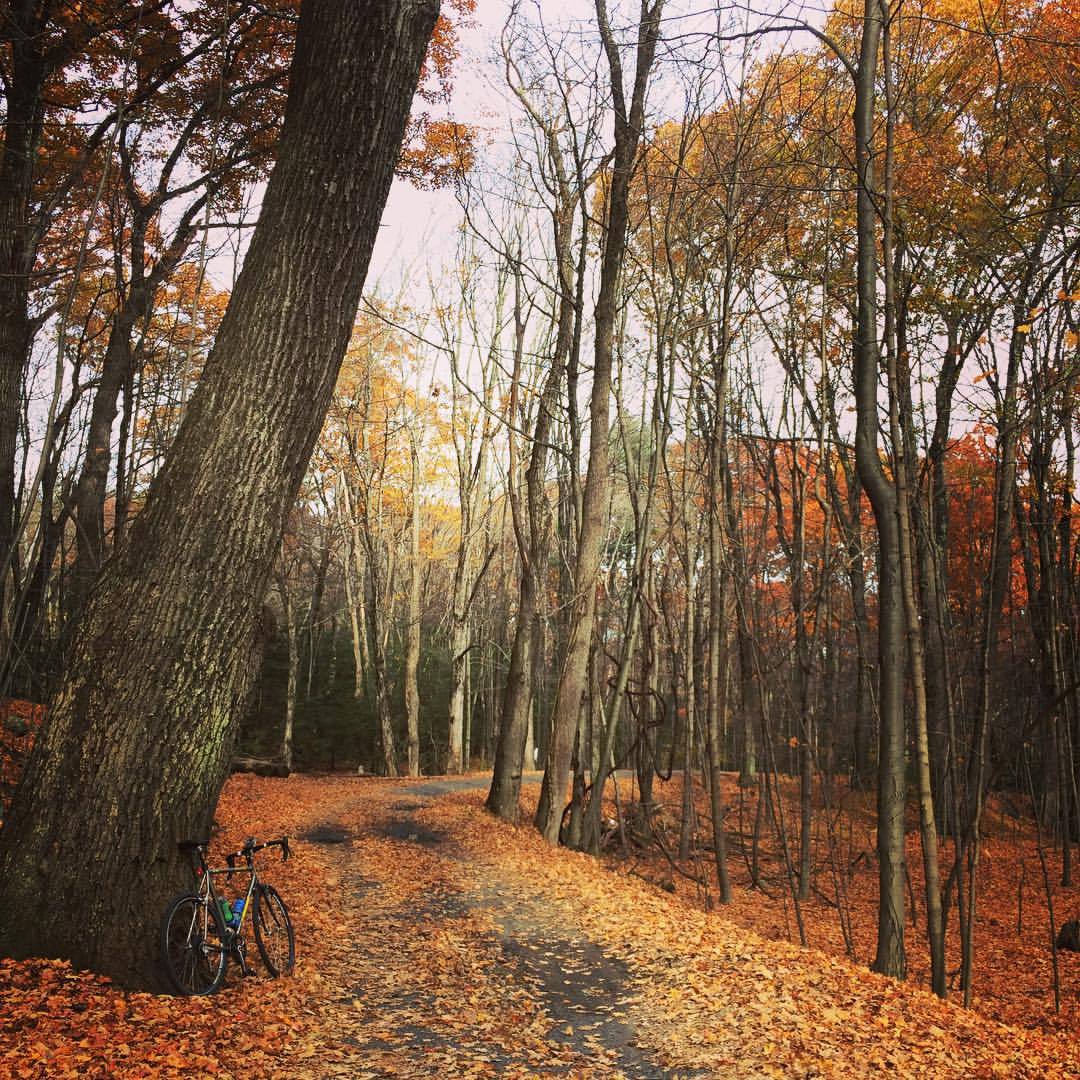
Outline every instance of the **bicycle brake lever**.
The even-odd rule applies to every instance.
[[[283,837],[281,841],[282,853],[282,861],[284,862],[288,860],[291,854],[289,844],[288,837]]]

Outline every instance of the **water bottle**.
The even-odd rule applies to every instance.
[[[245,904],[245,898],[241,897],[233,901],[232,909],[233,919],[236,925],[239,925]]]
[[[224,898],[219,898],[219,904],[221,916],[224,924],[227,928],[232,925],[232,912],[228,901]]]

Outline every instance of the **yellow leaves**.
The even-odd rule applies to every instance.
[[[1016,324],[1015,331],[1020,334],[1029,334],[1032,329],[1032,323]]]
[[[1080,343],[1080,332],[1073,330],[1067,330],[1064,335],[1064,342],[1067,347],[1077,347]]]

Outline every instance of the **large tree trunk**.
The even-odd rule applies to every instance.
[[[0,950],[9,955],[56,955],[103,972],[127,987],[159,986],[154,946],[160,910],[189,877],[175,842],[206,835],[226,771],[234,725],[253,677],[260,606],[282,531],[326,410],[349,334],[437,6],[435,0],[377,0],[344,4],[334,0],[304,0],[277,167],[267,187],[262,216],[211,356],[170,456],[132,529],[130,541],[94,588],[74,640],[66,673],[0,839]]]

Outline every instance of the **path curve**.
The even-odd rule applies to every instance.
[[[502,1008],[512,1017],[527,997],[535,1038],[525,1052],[483,1033],[491,1010],[478,1006],[474,1049],[468,1054],[477,1075],[518,1076],[623,1077],[640,1080],[694,1076],[695,1072],[671,1070],[640,1045],[633,1012],[634,982],[625,962],[607,952],[561,912],[556,916],[540,890],[529,890],[519,878],[499,873],[475,873],[467,854],[448,835],[426,822],[424,812],[443,796],[485,789],[489,781],[480,775],[402,783],[361,836],[350,823],[350,805],[343,805],[337,820],[323,820],[300,836],[302,842],[320,845],[336,866],[346,895],[362,911],[351,927],[362,941],[428,940],[443,935],[461,934],[462,925],[471,923],[468,948],[489,966]],[[356,982],[341,987],[339,1017],[327,1017],[329,1029],[343,1032],[341,1048],[318,1068],[309,1061],[297,1076],[440,1076],[445,1054],[461,1051],[461,1031],[448,1028],[438,1010],[439,990],[416,985],[397,968],[408,964],[409,950],[380,949],[378,987],[365,984],[361,963],[344,965],[356,972]],[[378,895],[385,884],[368,856],[372,842],[390,846],[402,865],[413,865],[441,885],[410,902],[382,904]],[[377,1005],[381,1023],[357,1025],[355,1020]],[[522,778],[526,784],[539,783],[539,772]],[[470,993],[467,977],[458,987],[462,996]]]

